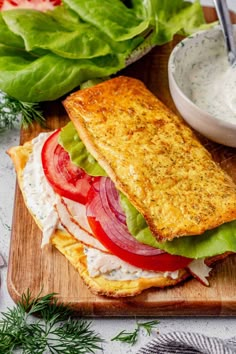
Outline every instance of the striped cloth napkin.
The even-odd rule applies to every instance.
[[[139,350],[137,354],[169,354],[173,353],[178,354],[196,354],[194,353],[203,354],[236,354],[236,337],[226,340],[214,337],[209,337],[199,333],[181,332],[174,332],[160,335],[149,343]]]

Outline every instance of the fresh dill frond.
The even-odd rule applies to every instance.
[[[134,345],[137,341],[138,337],[139,329],[137,326],[133,332],[128,332],[124,330],[122,331],[117,335],[110,340],[112,341],[117,341],[124,342],[128,344]]]
[[[43,116],[38,103],[33,103],[27,102],[17,101],[19,110],[20,110],[22,116],[21,123],[23,128],[26,128],[30,126],[34,121],[38,123],[42,126],[46,125],[45,124],[45,119]]]
[[[137,342],[139,333],[141,328],[144,328],[149,336],[150,336],[152,331],[155,326],[159,324],[159,321],[155,320],[151,320],[153,321],[143,322],[137,322],[136,327],[133,332],[128,332],[124,330],[122,331],[117,335],[110,340],[114,341],[118,341],[133,345]]]
[[[144,328],[149,336],[150,336],[153,329],[155,327],[159,324],[159,321],[157,320],[151,320],[153,321],[143,322],[137,324],[139,328]]]
[[[43,126],[45,125],[45,119],[41,111],[38,103],[25,102],[19,101],[0,90],[0,132],[4,131],[4,130],[13,128],[15,124],[20,123],[23,128],[26,128],[33,124],[34,120],[38,123]]]
[[[54,293],[40,297],[40,293],[35,299],[31,299],[30,290],[23,294],[21,299],[12,309],[8,308],[7,312],[1,313],[0,326],[0,353],[3,354],[13,353],[18,350],[22,350],[23,354],[38,354],[51,353],[72,354],[95,353],[96,350],[101,350],[101,344],[103,340],[100,336],[91,329],[91,322],[79,319],[71,319],[72,311],[67,307],[58,303]],[[32,317],[31,315],[36,315],[41,318]]]

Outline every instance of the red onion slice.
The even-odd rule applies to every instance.
[[[89,192],[93,194],[90,202],[88,202],[87,207],[87,217],[94,217],[100,224],[102,228],[107,235],[115,244],[121,248],[134,254],[147,256],[158,255],[166,252],[141,243],[136,240],[130,233],[125,222],[125,215],[119,203],[119,199],[118,192],[115,187],[113,182],[107,177],[102,177],[95,185],[90,188],[94,189]],[[114,203],[111,208],[111,201],[115,202]]]
[[[121,207],[119,200],[119,194],[117,190],[114,186],[114,184],[111,180],[110,178],[103,178],[105,179],[101,180],[101,183],[106,191],[106,195],[108,203],[111,209],[115,214],[120,221],[121,222],[124,224],[126,224],[126,218],[124,212]]]

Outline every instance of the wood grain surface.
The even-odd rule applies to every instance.
[[[29,288],[33,296],[38,294],[42,288],[42,294],[54,292],[58,294],[59,301],[68,304],[79,314],[86,316],[128,316],[132,315],[141,316],[189,316],[193,315],[200,316],[229,316],[236,315],[236,256],[230,256],[223,262],[215,266],[210,279],[210,287],[205,287],[193,279],[185,282],[175,287],[161,290],[157,289],[152,289],[144,292],[140,295],[132,298],[114,299],[93,295],[82,282],[77,272],[59,252],[51,246],[47,246],[43,251],[40,246],[42,235],[24,205],[18,185],[16,189],[9,264],[8,271],[8,290],[14,301],[20,300],[21,294]],[[154,94],[173,110],[177,112],[168,90],[167,65],[168,58],[171,51],[180,38],[176,37],[174,41],[166,45],[154,48],[149,54],[121,72],[121,74],[141,79]],[[209,141],[203,137],[199,136],[204,145],[210,150],[214,158],[233,178],[236,183],[236,149],[224,147]],[[60,102],[45,103],[45,114],[48,120],[48,129],[50,130],[64,125],[68,118]],[[43,130],[38,126],[33,129],[21,132],[21,143],[31,139]],[[214,9],[207,8],[205,12],[208,21],[216,20]],[[236,15],[232,15],[233,19],[236,23]]]

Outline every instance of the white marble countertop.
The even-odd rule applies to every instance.
[[[111,342],[111,338],[118,334],[122,330],[133,331],[135,327],[136,319],[132,318],[105,319],[99,318],[92,320],[94,330],[101,334],[106,341],[103,345],[103,352],[106,354],[114,353],[118,354],[127,353],[136,353],[138,349],[155,336],[157,332],[161,333],[165,333],[177,330],[184,331],[200,332],[206,335],[215,336],[223,338],[228,338],[236,334],[236,318],[200,318],[194,317],[178,318],[172,317],[170,318],[157,318],[160,322],[157,328],[149,338],[144,332],[142,332],[136,345],[133,347],[124,343],[116,342]],[[11,228],[11,224],[13,209],[15,185],[15,172],[10,159],[5,152],[10,146],[17,145],[19,140],[19,128],[13,130],[0,135],[0,236],[0,253],[2,253],[7,263],[10,243]],[[0,312],[5,311],[9,307],[13,306],[14,304],[8,293],[6,284],[7,272],[7,266],[0,269],[1,277],[0,300]],[[236,0],[228,1],[229,7],[236,12]],[[206,0],[201,2],[205,5],[212,5],[212,0]],[[146,319],[143,318],[139,320],[150,320],[150,318]]]

